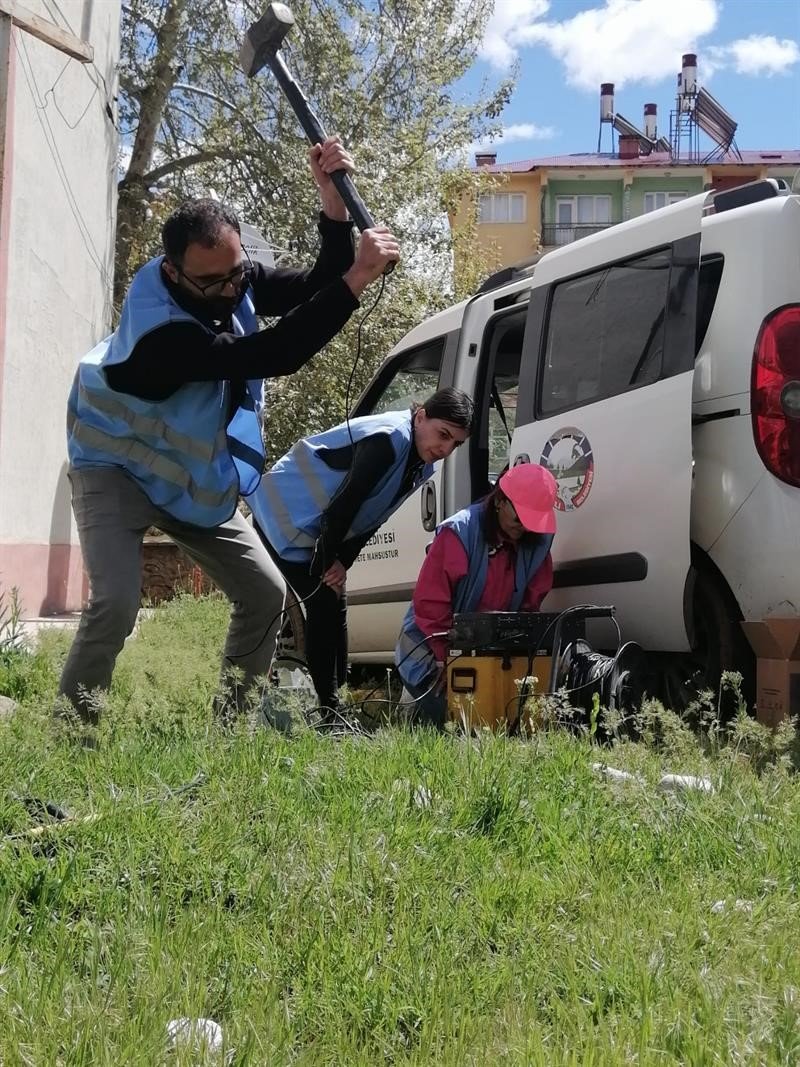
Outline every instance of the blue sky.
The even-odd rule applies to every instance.
[[[480,59],[463,83],[466,91],[474,91],[484,79],[494,83],[518,62],[519,72],[513,97],[502,117],[503,135],[499,141],[469,148],[490,147],[502,162],[561,153],[596,151],[599,125],[599,84],[608,81],[616,83],[615,110],[640,127],[646,102],[658,104],[658,133],[669,138],[669,113],[674,105],[676,80],[683,52],[697,52],[699,80],[739,123],[735,140],[740,148],[800,148],[800,0],[497,0],[482,45]],[[603,151],[611,150],[608,126],[603,133]]]

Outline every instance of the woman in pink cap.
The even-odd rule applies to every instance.
[[[535,464],[521,464],[506,471],[487,497],[445,520],[438,528],[420,572],[411,605],[405,617],[396,649],[395,661],[409,698],[415,700],[413,720],[442,729],[446,718],[446,697],[443,666],[447,653],[447,639],[439,635],[450,628],[455,612],[519,610],[537,611],[554,581],[550,550],[556,528],[554,508],[558,484],[548,469]]]

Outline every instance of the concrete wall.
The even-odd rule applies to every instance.
[[[65,417],[67,396],[77,362],[110,328],[115,206],[117,132],[105,109],[115,95],[121,0],[59,0],[60,25],[94,46],[94,65],[84,65],[14,27],[8,87],[9,115],[2,200],[4,264],[0,264],[0,314],[0,592],[18,586],[27,617],[80,608],[86,593],[66,477]],[[26,0],[26,6],[51,23],[53,7],[39,0]]]

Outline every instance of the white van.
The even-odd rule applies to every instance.
[[[355,415],[402,408],[450,384],[475,398],[477,423],[471,440],[440,465],[431,479],[373,537],[348,575],[350,649],[353,661],[388,663],[432,531],[443,518],[483,495],[505,465],[531,461],[547,465],[559,480],[558,531],[554,545],[555,587],[545,602],[547,611],[585,602],[614,604],[624,638],[658,653],[668,696],[679,704],[701,685],[716,685],[721,669],[750,669],[752,657],[739,620],[800,614],[800,197],[772,178],[717,195],[704,193],[554,250],[525,270],[500,272],[473,298],[438,314],[411,331],[392,351],[355,407]],[[295,643],[302,648],[302,619],[292,612]]]

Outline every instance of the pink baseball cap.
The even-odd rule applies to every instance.
[[[554,510],[557,491],[557,483],[551,472],[541,465],[530,463],[522,463],[511,468],[503,474],[499,480],[499,486],[511,502],[523,527],[531,532],[552,534],[556,532],[556,520]]]

